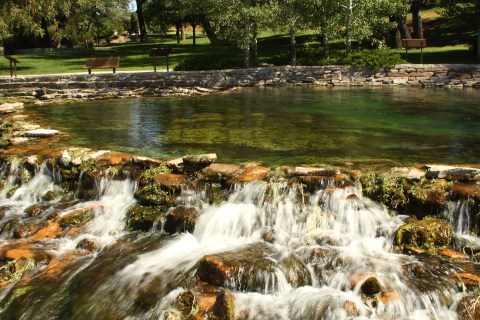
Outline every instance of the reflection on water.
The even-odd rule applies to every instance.
[[[132,152],[163,157],[173,157],[191,153],[216,152],[223,161],[262,161],[270,165],[285,163],[291,164],[343,160],[390,159],[394,161],[409,162],[476,163],[480,152],[480,91],[408,88],[381,88],[369,89],[290,87],[286,88],[253,88],[229,94],[221,94],[188,98],[172,98],[142,99],[89,102],[56,106],[43,106],[31,108],[32,112],[51,122],[51,126],[68,132],[67,143],[83,146]]]

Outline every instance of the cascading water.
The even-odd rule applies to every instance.
[[[64,273],[45,279],[50,269],[38,266],[38,286],[28,288],[30,293],[14,307],[7,301],[14,301],[16,293],[23,287],[21,282],[13,283],[2,295],[0,313],[7,318],[36,319],[147,319],[164,319],[175,308],[174,299],[180,292],[211,276],[205,273],[205,257],[240,264],[220,285],[233,292],[236,319],[456,319],[456,313],[448,307],[463,294],[447,277],[453,267],[445,266],[439,271],[413,257],[392,253],[393,233],[402,223],[402,217],[392,215],[384,207],[365,197],[354,187],[338,188],[323,188],[310,195],[299,186],[291,186],[284,182],[259,182],[236,186],[227,201],[209,205],[204,192],[184,190],[175,203],[195,207],[200,215],[194,231],[167,236],[154,228],[151,232],[133,236],[125,232],[127,208],[136,203],[133,195],[137,185],[131,181],[112,181],[104,178],[97,183],[98,200],[73,203],[59,213],[60,219],[78,210],[92,208],[94,214],[80,235],[72,233],[48,241],[48,250],[54,255],[71,251],[84,239],[94,239],[102,247],[96,254],[77,256]],[[12,187],[14,178],[9,176],[0,197],[0,206],[9,206],[2,223],[14,216],[25,217],[24,209],[43,200],[44,193],[58,189],[58,182],[45,165],[37,174],[7,198],[7,193]],[[413,276],[417,269],[423,270],[431,277]],[[13,164],[10,173],[19,176]],[[61,203],[61,199],[54,199],[49,204]],[[368,284],[379,290],[369,289]]]

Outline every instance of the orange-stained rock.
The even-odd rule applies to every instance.
[[[347,200],[353,201],[358,200],[359,200],[358,196],[355,194],[351,194],[347,196],[346,199]]]
[[[456,196],[462,198],[467,198],[475,200],[480,200],[480,184],[464,183],[456,183],[451,186],[451,192],[454,198]]]
[[[465,254],[452,249],[447,249],[441,249],[437,250],[437,253],[444,257],[455,260],[468,260],[469,258],[469,256]]]
[[[270,172],[270,169],[266,167],[260,166],[252,166],[250,167],[246,167],[244,173],[239,176],[234,182],[237,183],[246,183],[261,180]]]
[[[351,286],[352,289],[359,283],[375,275],[372,273],[363,272],[359,272],[357,273],[356,273],[349,279]]]
[[[95,210],[103,208],[103,205],[94,205],[82,208],[81,208],[68,213],[60,219],[60,226],[64,227],[69,226],[80,225],[89,221],[93,219],[95,215]]]
[[[392,288],[385,289],[382,293],[380,298],[383,303],[396,302],[400,300],[400,298],[399,294],[396,290]]]
[[[41,229],[32,236],[31,235],[30,240],[36,241],[40,241],[46,239],[51,239],[56,238],[62,234],[62,230],[59,225],[57,221],[50,221],[45,227]]]
[[[21,258],[32,259],[38,262],[50,261],[51,257],[46,251],[45,249],[35,248],[33,246],[29,248],[18,248],[8,249],[2,252],[2,259],[9,261],[17,260]]]
[[[52,256],[52,258],[47,266],[43,271],[39,278],[43,280],[54,279],[58,277],[68,265],[74,261],[79,256],[78,252],[71,252],[67,254],[60,256]]]
[[[344,302],[343,307],[347,313],[348,316],[351,317],[356,317],[360,315],[360,312],[355,302],[348,300]]]
[[[205,179],[207,181],[219,183],[225,182],[229,180],[233,181],[235,179],[243,174],[246,171],[238,165],[232,164],[223,164],[213,163],[207,167],[202,170],[201,173]]]
[[[187,176],[182,174],[158,174],[154,176],[154,182],[162,187],[170,189],[176,189],[180,190],[183,185],[187,185],[189,182],[189,180]]]
[[[69,229],[67,233],[66,232],[66,236],[67,236],[75,237],[83,233],[83,230],[82,229],[77,227],[72,227],[74,228]]]
[[[107,164],[112,166],[125,164],[133,160],[133,156],[132,154],[117,152],[109,152],[99,156],[96,160],[95,158],[96,162],[99,162],[103,164]]]

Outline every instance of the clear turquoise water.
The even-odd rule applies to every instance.
[[[402,163],[422,162],[451,163],[480,163],[480,90],[459,90],[408,88],[357,88],[271,87],[248,89],[233,93],[187,98],[164,98],[103,101],[33,107],[31,111],[49,122],[52,128],[59,129],[70,134],[63,141],[69,144],[102,149],[132,152],[140,154],[163,157],[173,157],[197,153],[217,153],[221,162],[259,161],[268,165],[347,161],[391,160]]]

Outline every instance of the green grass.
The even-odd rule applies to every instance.
[[[188,34],[186,39],[178,45],[174,34],[170,33],[166,35],[150,35],[148,43],[131,42],[116,44],[108,44],[94,50],[86,50],[23,55],[15,55],[21,62],[18,66],[18,75],[28,75],[66,73],[88,73],[83,67],[87,57],[100,57],[117,56],[121,57],[119,71],[153,71],[153,62],[149,54],[152,48],[160,46],[167,46],[173,49],[169,59],[170,70],[185,59],[203,57],[208,61],[227,58],[238,62],[238,67],[242,66],[243,52],[234,46],[212,47],[207,37],[201,33],[197,31],[197,46],[192,46],[192,33]],[[424,63],[476,63],[473,51],[469,50],[469,46],[475,40],[476,32],[469,23],[459,20],[452,20],[439,16],[437,7],[429,7],[422,12],[424,20],[424,33],[427,40],[427,47],[424,51]],[[288,55],[290,38],[287,34],[268,32],[261,32],[258,42],[258,58],[260,65],[270,64],[273,56]],[[297,38],[298,45],[306,44],[319,45],[314,31],[301,33]],[[420,63],[420,50],[410,50],[408,56],[408,62],[415,63]],[[0,58],[0,77],[9,75],[8,63],[6,59]],[[166,69],[166,57],[158,57],[157,70]],[[332,47],[341,49],[343,45],[343,40],[332,41]],[[92,73],[109,72],[108,69],[95,69]],[[404,50],[399,50],[404,58]]]

